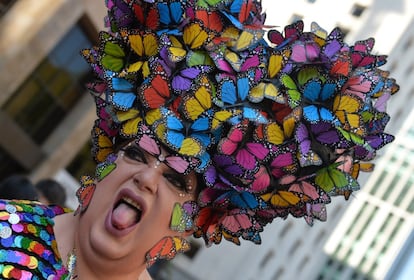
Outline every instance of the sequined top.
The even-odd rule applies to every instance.
[[[9,201],[0,199],[0,279],[19,279],[23,280],[28,279],[66,279],[67,270],[63,264],[58,250],[53,228],[54,224],[53,218],[57,215],[71,211],[58,206],[47,206],[37,202],[22,200]]]

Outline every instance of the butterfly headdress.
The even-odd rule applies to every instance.
[[[198,198],[198,209],[193,224],[195,236],[204,238],[207,244],[220,243],[223,237],[239,245],[241,238],[260,244],[260,233],[265,225],[278,217],[285,218],[289,215],[304,217],[307,223],[326,219],[325,205],[330,202],[332,196],[342,195],[346,198],[359,188],[357,180],[360,171],[372,171],[371,161],[379,149],[393,140],[393,136],[384,132],[389,117],[384,109],[387,101],[399,88],[387,72],[379,69],[386,61],[386,56],[372,54],[374,39],[361,40],[350,46],[344,43],[341,31],[337,28],[328,33],[313,22],[311,32],[305,32],[301,21],[296,22],[279,31],[264,24],[265,17],[259,0],[107,0],[108,15],[106,21],[109,31],[100,33],[100,45],[82,52],[98,78],[88,86],[96,99],[98,118],[92,131],[94,157],[99,164],[114,151],[114,144],[119,138],[136,139],[151,146],[156,155],[158,150],[154,145],[158,142],[174,154],[169,164],[179,163],[178,170],[195,170],[203,180],[200,184],[205,185]],[[174,161],[177,156],[184,159]]]

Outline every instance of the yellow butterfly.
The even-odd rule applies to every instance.
[[[209,37],[208,33],[204,30],[200,24],[200,23],[195,22],[190,24],[185,27],[183,33],[183,37],[184,43],[192,49],[196,49],[202,47],[206,42]]]
[[[125,34],[126,31],[121,31],[121,35],[127,36],[131,47],[138,56],[139,57],[138,61],[134,62],[128,66],[127,72],[137,72],[141,70],[144,77],[147,77],[150,73],[148,62],[148,57],[153,56],[158,52],[158,44],[157,37],[154,33],[146,32],[141,32],[137,34]]]

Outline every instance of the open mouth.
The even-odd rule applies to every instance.
[[[122,196],[118,202],[116,203],[114,208],[112,212],[112,218],[111,220],[113,227],[119,230],[122,230],[133,226],[140,222],[142,214],[142,208],[140,204],[136,201],[131,198],[126,196]]]

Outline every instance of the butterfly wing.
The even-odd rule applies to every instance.
[[[154,264],[156,260],[163,259],[170,260],[175,257],[177,253],[182,253],[190,249],[190,243],[185,239],[181,237],[175,236],[167,236],[162,239],[149,250],[146,255],[146,259],[147,267],[149,267]]]
[[[75,214],[76,215],[83,212],[87,209],[90,202],[93,196],[96,186],[93,178],[89,176],[82,176],[80,180],[81,184],[80,188],[76,191],[76,195],[78,199],[79,203],[79,206],[76,211]]]

